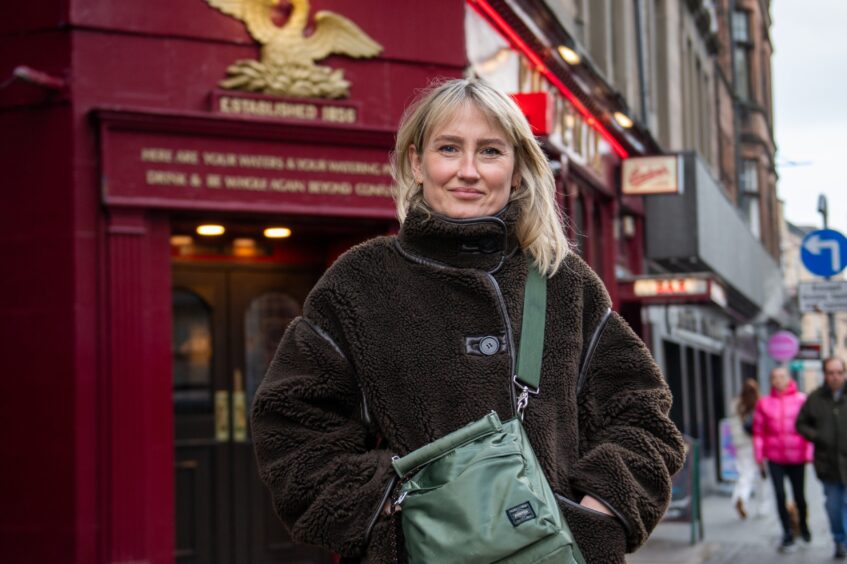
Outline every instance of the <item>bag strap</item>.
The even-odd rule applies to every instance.
[[[513,378],[514,383],[522,390],[516,404],[517,414],[521,416],[528,403],[529,394],[538,395],[540,388],[540,380],[545,328],[547,293],[547,279],[540,273],[535,264],[531,263],[528,270],[525,286],[524,301],[520,341],[516,372]]]

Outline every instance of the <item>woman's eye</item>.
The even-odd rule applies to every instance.
[[[454,153],[458,151],[457,147],[453,145],[443,145],[438,148],[438,151],[444,153]]]
[[[494,156],[498,156],[502,154],[502,151],[494,147],[487,147],[482,149],[482,151],[481,151],[483,155],[492,157]]]

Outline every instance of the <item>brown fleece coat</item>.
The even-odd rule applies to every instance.
[[[326,273],[308,296],[303,315],[290,324],[253,404],[252,430],[261,476],[271,492],[276,511],[296,541],[322,546],[349,558],[381,563],[404,560],[399,514],[387,518],[379,511],[396,484],[390,457],[405,454],[494,410],[504,419],[514,416],[513,375],[519,342],[527,259],[512,234],[517,212],[514,204],[496,217],[454,220],[420,211],[411,212],[397,237],[376,238],[345,253]],[[583,554],[589,563],[622,563],[624,554],[640,546],[664,513],[670,497],[670,477],[684,460],[681,436],[667,416],[672,401],[668,388],[646,347],[617,314],[611,314],[589,362],[585,384],[577,398],[576,390],[581,357],[611,302],[601,282],[580,258],[572,254],[548,284],[548,305],[540,394],[531,398],[524,420],[527,433]],[[578,506],[582,494],[590,494],[610,507],[615,518]],[[482,352],[479,338],[493,335],[500,345],[494,355]],[[380,440],[376,448],[371,427],[376,427]]]

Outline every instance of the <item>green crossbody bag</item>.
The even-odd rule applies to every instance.
[[[565,521],[549,484],[533,451],[521,422],[530,394],[538,394],[539,387],[546,307],[546,279],[534,268],[530,268],[526,283],[522,329],[515,382],[522,390],[516,405],[517,417],[501,422],[495,411],[394,461],[392,466],[403,481],[398,498],[407,555],[411,563],[507,563],[511,564],[572,563],[584,564],[584,560]]]

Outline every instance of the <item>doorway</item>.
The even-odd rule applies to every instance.
[[[173,331],[172,336],[176,530],[175,562],[180,563],[266,563],[291,562],[320,564],[333,562],[329,552],[293,543],[274,514],[267,490],[259,480],[250,436],[249,406],[286,326],[300,313],[304,299],[322,272],[319,267],[175,261],[172,270]]]

